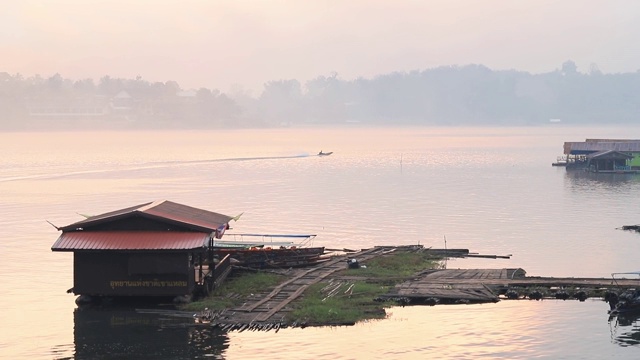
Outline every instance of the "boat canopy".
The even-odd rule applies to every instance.
[[[613,276],[616,275],[640,275],[640,271],[635,271],[631,272],[618,272],[610,274]]]
[[[253,234],[233,234],[227,233],[227,235],[236,236],[242,236],[263,237],[273,237],[292,238],[305,238],[314,237],[317,235],[305,234]]]
[[[230,238],[233,240],[219,240],[215,242],[220,246],[223,245],[237,246],[242,244],[247,245],[253,244],[254,245],[277,246],[307,246],[317,236],[314,234],[272,234],[240,233],[226,233],[224,238],[228,239]],[[276,240],[280,238],[280,242]],[[294,239],[297,243],[293,243]]]
[[[620,277],[616,278],[616,275],[635,275],[640,276],[640,271],[632,271],[630,272],[620,272],[612,273],[611,275],[613,280],[616,284],[617,286],[617,280],[621,280],[626,278],[624,277]]]

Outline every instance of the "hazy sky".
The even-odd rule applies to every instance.
[[[177,81],[183,89],[205,87],[227,91],[235,84],[258,93],[266,81],[295,78],[302,82],[334,72],[346,80],[396,71],[422,70],[445,65],[483,64],[495,70],[514,69],[537,73],[554,71],[566,60],[575,60],[579,71],[586,72],[592,63],[605,73],[634,72],[640,68],[640,0],[466,0],[428,0],[418,1],[390,0],[346,0],[324,1],[300,0],[199,0],[0,0],[0,72],[19,73],[26,77],[38,74],[45,78],[57,73],[72,79],[93,78],[96,82],[103,76],[134,78],[138,75],[148,81]]]

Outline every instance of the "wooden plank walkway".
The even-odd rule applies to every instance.
[[[292,310],[289,306],[291,302],[295,300],[310,286],[321,281],[337,271],[346,269],[347,256],[340,256],[309,269],[292,269],[295,273],[292,278],[281,284],[264,297],[258,297],[240,307],[232,309],[220,315],[215,321],[220,325],[236,323],[238,324],[282,323],[287,312]],[[366,261],[396,250],[396,247],[376,247],[371,249],[363,250],[351,256],[357,256],[358,261]]]
[[[523,269],[442,269],[438,270],[429,270],[420,274],[413,280],[397,285],[391,293],[382,297],[389,299],[399,299],[403,298],[409,301],[417,301],[431,299],[446,301],[492,302],[500,299],[498,295],[503,294],[509,289],[519,288],[524,289],[534,289],[546,288],[547,292],[556,292],[570,287],[574,291],[588,289],[601,292],[606,289],[625,288],[640,288],[640,279],[616,279],[615,281],[611,278],[566,278],[544,277],[527,277]]]
[[[497,280],[508,280],[519,273],[518,269],[457,269],[455,270],[430,270],[418,275],[415,280],[405,282],[395,287],[392,293],[388,294],[382,297],[390,298],[425,299],[429,298],[441,300],[446,299],[454,301],[463,302],[467,301],[474,302],[493,302],[499,300],[497,294],[489,287],[485,283],[493,284]]]

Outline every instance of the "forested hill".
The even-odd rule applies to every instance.
[[[176,81],[150,82],[140,79],[123,79],[104,76],[96,82],[92,79],[76,80],[65,79],[59,73],[47,78],[36,76],[26,78],[19,74],[0,73],[0,130],[38,129],[173,128],[260,127],[352,123],[375,124],[448,125],[531,125],[547,123],[552,119],[559,119],[566,124],[595,124],[634,123],[640,121],[640,72],[612,74],[601,73],[594,65],[587,73],[579,72],[573,61],[567,61],[556,71],[540,74],[511,70],[492,70],[482,65],[450,66],[380,75],[373,78],[342,79],[336,74],[318,77],[303,83],[294,79],[268,81],[259,95],[238,91],[232,94],[226,94],[214,89],[182,89]]]

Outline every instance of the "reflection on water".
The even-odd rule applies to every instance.
[[[604,188],[615,191],[621,191],[628,190],[628,187],[636,187],[640,186],[640,175],[636,174],[596,173],[577,169],[575,170],[566,170],[565,177],[569,182],[570,188],[595,191]]]
[[[196,327],[193,320],[167,314],[147,313],[125,308],[107,308],[81,307],[74,310],[74,330],[75,358],[80,359],[112,358],[189,359],[206,357],[211,358],[223,358],[222,354],[228,346],[229,339],[225,334],[211,327]]]
[[[528,359],[536,358],[549,359],[600,359],[611,358],[632,359],[637,358],[637,347],[621,347],[611,342],[606,303],[598,300],[589,300],[585,302],[554,300],[535,301],[527,300],[506,300],[493,304],[469,305],[451,305],[396,307],[388,309],[389,318],[383,320],[357,324],[353,327],[286,329],[277,334],[269,333],[233,332],[229,334],[231,341],[226,354],[229,358],[254,359],[276,358],[281,359],[300,359],[301,353],[292,349],[305,349],[302,358],[325,359]],[[281,349],[291,347],[291,352],[283,353]]]
[[[631,313],[624,313],[610,316],[609,320],[612,330],[612,342],[621,346],[636,346],[640,344],[640,312],[635,312]]]
[[[75,356],[67,356],[70,352],[58,346],[49,352],[59,358],[92,359],[146,358],[151,359],[193,359],[197,358],[232,359],[298,359],[302,358],[353,359],[427,358],[460,359],[492,358],[527,359],[534,357],[549,358],[590,358],[586,353],[602,359],[614,353],[606,347],[607,305],[601,301],[525,301],[505,301],[495,304],[438,306],[434,307],[418,306],[388,309],[388,319],[361,323],[349,327],[289,328],[276,332],[237,332],[225,333],[206,325],[196,325],[193,320],[182,314],[153,310],[118,307],[80,307],[73,312]],[[619,347],[617,358],[634,358],[625,349],[640,345],[639,314],[609,318],[610,342]]]

